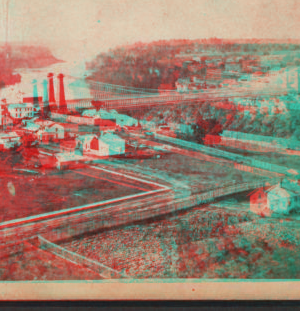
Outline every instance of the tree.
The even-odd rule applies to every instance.
[[[201,115],[198,115],[196,122],[192,127],[192,128],[194,132],[194,137],[197,142],[202,144],[205,136],[209,134],[212,135],[220,135],[223,131],[223,127],[221,123],[216,119],[215,118],[207,120],[204,120]]]

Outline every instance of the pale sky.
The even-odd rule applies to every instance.
[[[79,57],[88,59],[100,52],[105,51],[116,46],[138,41],[147,42],[163,39],[191,39],[217,37],[222,38],[257,38],[300,39],[300,0],[294,0],[10,0],[9,9],[9,40],[13,41],[36,42],[45,44],[51,47],[56,56],[64,59],[68,58],[75,59]],[[4,4],[7,0],[0,0],[1,19],[0,24],[0,41],[4,40],[5,36],[4,25]]]

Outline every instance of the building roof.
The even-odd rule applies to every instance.
[[[278,185],[276,185],[276,186],[268,191],[268,193],[274,194],[282,197],[289,197],[299,195],[299,194],[289,189],[283,188]]]
[[[90,141],[95,137],[98,138],[96,135],[92,134],[89,134],[85,135],[81,135],[77,137],[77,141],[78,140],[82,143],[86,143]]]
[[[64,141],[59,145],[62,147],[72,148],[76,148],[77,144],[77,141],[75,140],[71,140],[69,141]]]
[[[25,124],[27,125],[23,127],[24,130],[37,131],[40,129],[40,125],[32,123],[28,122],[30,123]]]
[[[84,159],[84,157],[80,155],[67,153],[58,153],[56,154],[55,155],[55,156],[59,162],[74,161]]]
[[[276,184],[276,185],[264,187],[259,188],[254,190],[247,195],[247,196],[251,196],[253,194],[257,192],[262,191],[266,193],[272,193],[277,194],[283,197],[287,197],[299,195],[298,193],[293,191],[289,189],[283,188],[279,185],[281,184]]]
[[[0,133],[0,138],[3,139],[7,138],[20,137],[20,135],[15,132],[11,132],[7,133]]]
[[[115,134],[108,132],[104,134],[99,138],[103,141],[109,142],[110,141],[123,141],[125,140],[121,138]]]
[[[55,122],[48,120],[35,120],[34,123],[42,126],[49,126],[49,127],[53,125],[54,123],[55,125]]]
[[[33,108],[33,104],[29,103],[20,103],[16,104],[11,104],[7,105],[8,109],[21,108]]]

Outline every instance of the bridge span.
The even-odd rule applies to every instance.
[[[229,100],[233,98],[253,98],[288,95],[289,90],[288,86],[272,86],[264,84],[246,85],[237,87],[233,87],[213,89],[203,89],[199,91],[187,93],[180,93],[174,90],[164,90],[160,92],[157,90],[121,86],[93,81],[88,79],[83,79],[70,76],[58,75],[59,82],[57,93],[54,89],[53,74],[48,74],[48,81],[43,81],[44,94],[43,99],[41,104],[43,109],[49,104],[53,109],[55,107],[62,110],[66,108],[70,111],[81,109],[93,108],[95,104],[100,108],[107,109],[145,109],[163,105],[173,105],[185,103],[192,104],[208,101],[218,101]],[[34,85],[33,98],[36,98],[36,85]]]
[[[86,98],[70,100],[67,100],[67,106],[70,111],[80,108],[93,108],[94,106],[92,102],[97,103],[100,108],[107,109],[131,109],[150,108],[155,106],[179,104],[193,102],[191,103],[207,101],[218,101],[227,100],[233,98],[255,98],[269,96],[281,96],[287,94],[287,90],[275,88],[271,89],[263,88],[265,89],[253,90],[242,89],[205,91],[195,94],[182,94],[175,92],[170,92],[166,94],[156,95],[130,96],[115,98],[117,97],[107,98],[102,98],[99,100],[99,96],[95,96],[94,98]]]

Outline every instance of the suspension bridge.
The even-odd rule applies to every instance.
[[[108,109],[122,109],[127,110],[134,109],[141,110],[163,105],[168,106],[185,103],[186,104],[194,104],[199,102],[232,100],[234,98],[245,98],[254,99],[262,97],[273,97],[286,95],[293,89],[289,82],[278,85],[277,83],[273,84],[261,83],[234,87],[211,89],[204,89],[187,93],[180,93],[174,90],[164,90],[163,92],[153,89],[139,88],[116,85],[94,81],[90,79],[86,79],[65,75],[66,76],[58,75],[57,81],[52,80],[56,77],[52,74],[47,79],[42,82],[44,91],[43,96],[44,105],[49,102],[53,108],[53,104],[58,108],[63,105],[70,111],[75,111],[79,109],[85,109],[94,108],[96,104],[99,108]],[[295,89],[299,94],[300,87],[300,83],[296,83],[299,85]],[[34,97],[38,97],[35,87]]]
[[[253,98],[269,96],[279,96],[286,95],[289,91],[284,87],[272,87],[263,85],[262,87],[241,87],[228,89],[223,88],[207,90],[202,90],[196,93],[179,93],[173,90],[167,90],[160,94],[158,90],[137,88],[121,86],[76,78],[69,76],[65,76],[66,83],[65,92],[67,109],[71,111],[82,108],[93,108],[95,103],[100,107],[104,109],[140,109],[163,105],[171,105],[191,102],[192,103],[206,101],[217,101],[235,98]]]

